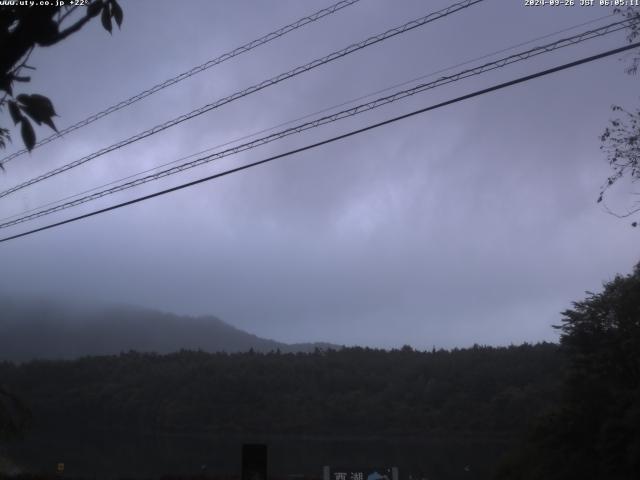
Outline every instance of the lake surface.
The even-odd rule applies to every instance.
[[[218,435],[184,435],[93,431],[69,433],[71,432],[32,434],[9,448],[9,456],[24,472],[54,474],[57,463],[64,462],[66,475],[96,478],[157,478],[165,474],[198,475],[205,464],[207,474],[239,475],[241,463],[241,447],[243,443],[264,443],[268,444],[269,474],[283,478],[292,473],[321,478],[323,465],[350,467],[399,466],[401,479],[422,479],[435,480],[480,479],[489,478],[495,464],[509,448],[510,443],[507,439],[470,437],[463,435],[444,438],[389,437],[379,438],[339,438],[291,436],[243,435],[222,436]]]

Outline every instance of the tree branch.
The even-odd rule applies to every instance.
[[[58,25],[60,26],[65,19],[75,10],[78,8],[78,7],[74,5],[69,8],[68,9],[65,13],[61,15],[58,21]]]
[[[55,38],[55,41],[52,43],[57,43],[72,34],[80,30],[87,22],[91,20],[92,16],[91,18],[88,14],[82,18],[75,23],[59,33]]]
[[[628,209],[626,213],[617,213],[610,209],[606,204],[607,203],[603,201],[602,203],[604,208],[606,212],[607,213],[620,219],[627,218],[640,212],[640,204],[639,202],[638,206],[629,210]]]

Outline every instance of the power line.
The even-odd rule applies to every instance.
[[[627,28],[633,22],[629,20],[622,20],[596,29],[587,31],[515,54],[448,76],[442,77],[434,81],[397,92],[393,94],[298,125],[210,155],[205,156],[183,164],[82,197],[75,200],[33,213],[16,219],[0,223],[0,229],[9,227],[89,202],[106,196],[178,173],[232,155],[255,148],[291,135],[366,112],[408,97],[431,89],[513,64],[536,56],[602,36]]]
[[[434,76],[441,73],[485,59],[504,52],[567,32],[583,26],[595,23],[601,20],[615,16],[615,14],[609,14],[553,32],[474,58],[400,83],[342,102],[285,122],[253,132],[205,149],[124,177],[91,188],[75,194],[67,196],[27,210],[1,218],[0,222],[24,215],[59,203],[118,183],[188,159],[256,136],[299,121],[336,109],[393,89],[408,85],[417,81]]]
[[[223,54],[202,64],[160,83],[129,98],[107,108],[53,134],[37,142],[34,147],[35,148],[48,143],[66,134],[86,126],[108,115],[124,108],[157,92],[224,62],[283,36],[295,30],[339,11],[361,0],[342,0],[332,5],[318,11],[257,39],[251,41],[233,50]],[[3,165],[27,152],[26,148],[0,159],[0,165]]]
[[[499,84],[465,95],[380,122],[343,134],[258,161],[228,170],[170,188],[95,211],[18,234],[0,239],[0,243],[19,238],[66,224],[121,208],[193,186],[285,157],[353,136],[391,123],[446,106],[541,77],[600,59],[639,47],[640,41],[632,44],[578,60]]]
[[[160,132],[226,104],[298,75],[345,56],[398,35],[402,34],[469,7],[485,0],[464,0],[441,10],[411,21],[400,26],[379,34],[313,61],[271,78],[260,83],[204,106],[121,141],[111,145],[91,154],[26,181],[5,191],[0,192],[0,198],[4,197],[29,186],[69,170],[105,154]]]
[[[603,16],[531,39],[454,65],[381,89],[322,109],[291,120],[238,137],[234,139],[147,169],[91,188],[75,194],[67,196],[27,210],[1,218],[0,222],[12,219],[86,194],[153,171],[226,146],[233,144],[299,121],[319,115],[373,96],[382,93],[449,71],[455,68],[467,65],[511,50],[573,30],[577,28],[595,23],[601,20],[615,16],[614,13]]]

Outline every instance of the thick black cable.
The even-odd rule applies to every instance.
[[[495,91],[584,64],[639,47],[640,41],[626,46],[621,47],[555,67],[486,88],[443,102],[358,129],[343,134],[258,161],[228,170],[151,194],[140,197],[92,212],[51,224],[18,234],[0,239],[0,243],[19,238],[97,215],[190,187],[278,159],[302,152],[349,137],[420,114]]]
[[[464,0],[438,11],[429,14],[359,42],[303,65],[242,90],[161,124],[74,161],[40,175],[8,189],[0,192],[0,198],[69,170],[101,156],[158,133],[224,105],[306,72],[355,52],[427,24],[467,8],[485,0]]]
[[[283,36],[301,27],[318,20],[360,1],[361,0],[342,0],[330,6],[298,20],[279,29],[243,45],[229,52],[223,54],[202,64],[162,82],[129,98],[107,108],[59,131],[37,142],[33,148],[46,144],[66,134],[88,125],[108,115],[124,108],[157,92],[224,62]],[[1,166],[29,151],[25,148],[0,159]]]

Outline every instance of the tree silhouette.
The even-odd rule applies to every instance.
[[[22,139],[27,149],[31,150],[36,142],[36,135],[31,121],[57,130],[52,118],[57,115],[50,99],[40,94],[15,93],[16,83],[29,83],[30,77],[23,74],[24,70],[34,70],[27,62],[34,48],[55,45],[78,31],[92,19],[100,15],[103,27],[111,33],[113,19],[120,28],[123,18],[123,12],[116,0],[92,0],[84,7],[70,5],[60,6],[42,6],[0,5],[0,91],[5,92],[0,98],[0,110],[7,109],[16,127],[19,126]],[[15,435],[25,426],[28,411],[16,396],[4,389],[0,389],[0,438]],[[0,149],[5,148],[7,143],[11,138],[9,129],[0,126]],[[84,8],[84,14],[70,24],[69,19],[76,16],[74,12]]]
[[[100,16],[103,27],[111,34],[113,20],[120,28],[123,18],[123,12],[116,0],[92,0],[82,7],[73,5],[55,6],[40,6],[0,5],[0,91],[5,92],[0,99],[0,109],[7,109],[15,127],[19,126],[22,139],[27,149],[32,150],[36,142],[36,136],[32,123],[47,125],[51,129],[56,130],[53,120],[56,114],[53,104],[47,97],[37,94],[15,94],[16,83],[25,83],[30,81],[30,77],[24,74],[24,70],[35,70],[26,63],[34,48],[55,45],[81,29],[95,17]],[[11,140],[9,128],[0,127],[0,148],[5,148],[7,141]],[[77,18],[76,12],[85,9],[84,14]],[[72,17],[77,19],[70,24]]]
[[[598,199],[598,203],[603,201],[605,193],[619,180],[627,177],[633,182],[640,180],[640,107],[634,111],[629,111],[615,104],[611,109],[617,113],[622,114],[622,118],[612,120],[601,136],[602,144],[601,148],[605,153],[613,172],[602,187]],[[624,9],[617,9],[613,12],[620,14],[629,20],[636,20],[631,24],[627,38],[628,42],[632,43],[640,37],[640,15],[637,10],[631,7]],[[640,200],[635,200],[625,213],[616,213],[607,208],[610,213],[621,218],[630,217],[640,212]],[[635,75],[640,67],[640,55],[635,55],[632,60],[632,64],[625,70],[629,74]],[[635,227],[639,224],[635,220],[631,225]],[[633,195],[640,195],[639,191]]]
[[[504,468],[499,478],[510,479],[621,479],[640,478],[640,262],[631,275],[617,277],[604,285],[604,290],[599,294],[589,293],[585,300],[574,303],[573,309],[565,311],[562,325],[555,327],[561,330],[561,347],[568,359],[569,363],[564,382],[562,401],[552,412],[542,418],[532,432],[530,441]]]

